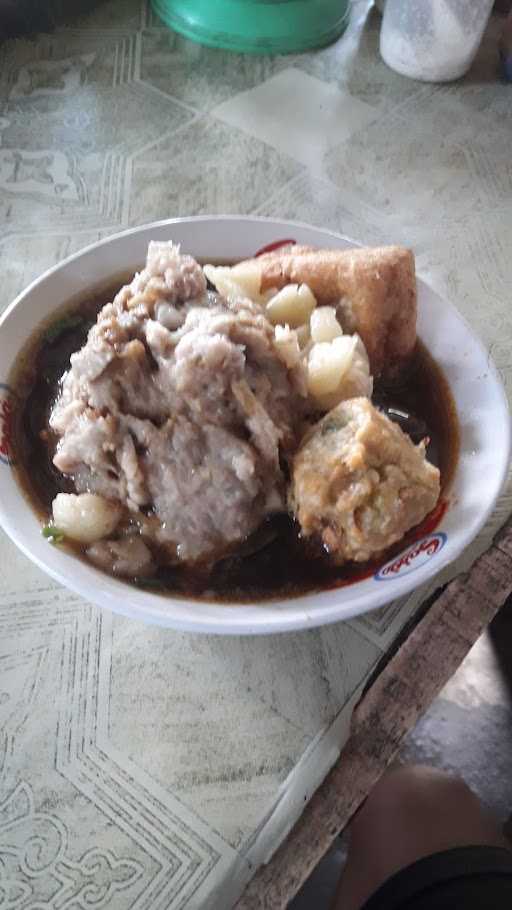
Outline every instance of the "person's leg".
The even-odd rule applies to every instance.
[[[349,852],[345,869],[342,875],[333,910],[358,910],[383,882],[396,872],[425,856],[455,847],[476,845],[507,846],[496,822],[484,811],[477,798],[461,779],[428,767],[416,766],[405,766],[389,772],[383,776],[351,823]]]

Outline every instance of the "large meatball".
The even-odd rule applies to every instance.
[[[304,536],[318,535],[334,561],[339,564],[349,561],[363,562],[375,557],[399,539],[411,528],[418,524],[435,506],[440,492],[439,470],[426,460],[424,443],[416,446],[402,430],[374,407],[367,398],[357,398],[343,402],[331,411],[308,432],[293,460],[290,505],[300,524]]]
[[[50,419],[50,427],[59,439],[53,464],[73,479],[77,493],[91,493],[122,505],[149,541],[172,562],[215,562],[251,534],[268,515],[285,507],[286,483],[280,460],[296,447],[306,389],[300,363],[289,365],[282,360],[274,338],[274,331],[260,307],[206,293],[206,280],[199,264],[169,243],[150,244],[146,267],[101,310],[83,348],[73,355]],[[130,542],[123,563],[117,542],[90,550],[91,559],[102,565],[112,557],[112,572],[127,575],[127,566],[141,563]]]

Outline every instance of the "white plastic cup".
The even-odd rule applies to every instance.
[[[386,64],[399,73],[415,79],[430,82],[446,82],[458,79],[468,71],[475,57],[493,6],[493,0],[386,0],[380,38],[380,53]]]

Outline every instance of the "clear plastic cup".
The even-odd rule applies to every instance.
[[[493,0],[386,0],[380,38],[380,53],[386,64],[399,73],[422,81],[443,82],[458,79],[467,72],[476,54],[493,5]]]
[[[154,10],[166,24],[176,31],[197,42],[211,46],[235,51],[262,54],[272,54],[297,52],[328,44],[335,40],[347,25],[350,9],[350,0],[264,0],[151,0]]]

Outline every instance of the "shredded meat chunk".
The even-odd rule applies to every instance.
[[[83,348],[72,356],[70,369],[63,377],[61,391],[50,418],[51,427],[60,438],[54,460],[57,469],[73,478],[77,492],[94,492],[124,504],[136,522],[152,510],[154,521],[145,524],[145,541],[150,527],[153,543],[167,552],[170,561],[214,561],[255,530],[268,513],[285,507],[286,494],[280,456],[291,452],[297,441],[304,405],[305,382],[301,366],[287,367],[275,346],[273,329],[259,307],[209,294],[201,266],[170,243],[150,243],[146,267],[101,310]],[[98,563],[114,553],[113,543],[90,556]]]

